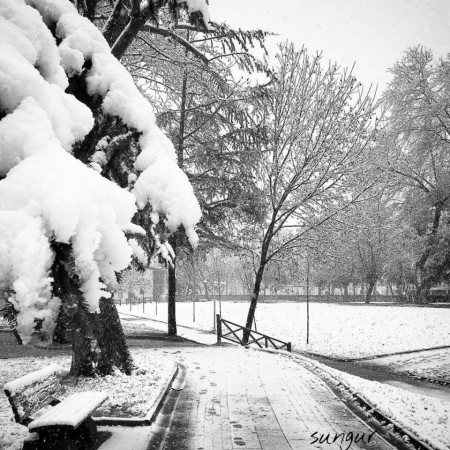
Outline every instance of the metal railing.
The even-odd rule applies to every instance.
[[[224,319],[218,314],[216,315],[217,331],[217,343],[220,344],[222,339],[243,345],[255,344],[260,348],[269,348],[269,345],[276,350],[285,349],[290,352],[293,350],[290,342],[285,342],[267,335],[245,327]],[[245,330],[248,334],[248,342],[244,342],[244,334]],[[242,336],[239,336],[240,332],[242,332]]]

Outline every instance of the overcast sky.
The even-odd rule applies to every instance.
[[[420,44],[432,49],[435,57],[446,56],[450,51],[450,0],[209,0],[212,20],[219,22],[225,21],[234,27],[253,29],[259,28],[278,33],[281,40],[290,39],[300,48],[303,44],[311,51],[321,50],[326,60],[335,61],[344,66],[351,66],[356,62],[354,75],[367,86],[371,83],[379,85],[379,90],[385,87],[390,78],[386,70],[399,60],[405,48]]]

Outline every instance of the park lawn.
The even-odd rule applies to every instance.
[[[113,417],[144,417],[157,400],[162,390],[165,389],[175,372],[175,364],[171,355],[166,352],[156,352],[152,349],[131,349],[132,355],[138,367],[145,370],[145,374],[127,376],[120,373],[104,377],[78,379],[76,385],[71,377],[67,379],[67,395],[77,391],[103,391],[108,393],[108,400],[96,410],[94,416]],[[58,364],[69,371],[71,357],[65,356],[40,358],[32,357],[2,360],[0,367],[0,386],[11,380],[54,363]],[[5,395],[0,395],[0,450],[17,450],[22,448],[23,439],[28,435],[28,428],[14,422],[12,410]]]
[[[259,303],[256,312],[256,325],[259,332],[290,342],[295,350],[312,352],[331,357],[346,359],[355,359],[450,345],[450,308],[429,308],[410,306],[393,306],[381,305],[311,303],[309,309],[310,320],[309,327],[309,344],[306,343],[307,326],[306,317],[306,303]],[[211,331],[213,327],[213,302],[195,302],[195,321],[193,320],[194,306],[192,302],[179,302],[177,306],[177,323]],[[158,303],[158,315],[154,304],[145,304],[145,313],[141,304],[133,305],[131,311],[129,305],[117,306],[120,312],[134,314],[167,322],[167,303]],[[244,325],[249,302],[227,302],[221,304],[222,318]],[[219,306],[217,301],[215,312],[219,313]]]

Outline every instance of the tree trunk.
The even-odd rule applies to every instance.
[[[117,0],[114,6],[114,8],[103,28],[102,33],[108,43],[111,48],[114,43],[126,25],[128,20],[129,20],[122,0]]]
[[[98,345],[97,334],[100,335],[102,331],[97,328],[94,314],[87,312],[83,304],[82,296],[79,292],[78,295],[72,294],[67,295],[65,301],[70,304],[75,310],[71,317],[70,325],[72,341],[72,360],[70,374],[74,376],[93,376],[97,374],[97,369],[99,360],[99,356],[101,351]]]
[[[204,289],[206,298],[208,302],[211,301],[210,295],[209,292],[207,285],[207,283],[203,281]]]
[[[133,360],[129,351],[125,336],[116,307],[112,299],[101,298],[100,303],[100,314],[98,317],[100,324],[101,333],[99,337],[99,345],[101,352],[98,369],[101,374],[110,373],[114,367],[128,375],[131,374],[135,367]]]
[[[391,283],[389,281],[387,284],[387,295],[394,296],[393,288]]]
[[[428,303],[429,301],[429,291],[431,287],[432,286],[428,283],[424,283],[422,282],[421,284],[417,285],[416,290],[414,297],[414,302],[417,303]]]
[[[116,307],[111,299],[101,298],[100,303],[100,314],[89,313],[82,305],[81,295],[76,301],[78,305],[77,311],[72,317],[71,325],[72,339],[72,356],[71,375],[80,376],[107,375],[118,369],[129,376],[135,368],[125,337]]]
[[[70,334],[72,343],[72,363],[70,373],[75,376],[83,376],[106,375],[111,373],[115,367],[129,375],[134,367],[127,345],[116,308],[111,299],[100,299],[100,313],[93,313],[89,311],[79,288],[78,277],[73,272],[73,263],[69,244],[54,244],[55,258],[55,263],[52,269],[55,293],[62,299],[67,320],[68,330]]]
[[[22,339],[21,338],[19,334],[16,329],[13,329],[13,334],[16,340],[16,343],[19,345],[23,345]]]
[[[365,303],[370,303],[371,298],[376,282],[376,280],[370,280],[369,283],[367,291],[365,297]]]
[[[243,337],[243,343],[247,345],[250,335],[249,330],[251,329],[254,322],[254,318],[261,286],[261,282],[263,277],[265,265],[261,262],[259,268],[256,274],[254,286],[249,309],[246,323],[246,327],[248,330],[244,330]]]
[[[70,326],[72,337],[72,357],[71,374],[75,376],[83,376],[104,375],[111,374],[116,368],[129,376],[135,368],[126,340],[116,308],[112,300],[103,298],[100,301],[100,314],[95,314],[88,311],[82,305],[81,295],[76,301],[78,306],[76,312],[72,317]]]
[[[53,343],[60,344],[67,344],[71,342],[71,335],[69,331],[69,318],[65,311],[65,307],[66,306],[62,305],[58,314],[56,326],[54,330],[52,339]]]
[[[177,336],[176,311],[176,267],[174,261],[173,266],[169,266],[168,273],[168,336]]]
[[[176,310],[176,260],[174,260],[172,265],[169,266],[168,273],[168,336],[177,336]],[[176,255],[177,243],[177,231],[169,238],[169,242]]]
[[[114,42],[111,47],[111,53],[119,60],[121,59],[130,45],[136,37],[138,33],[148,20],[148,15],[142,14],[131,17],[129,21],[123,30]]]
[[[427,244],[422,254],[416,264],[415,270],[416,284],[417,289],[414,298],[417,303],[426,303],[429,301],[428,297],[429,291],[434,281],[432,278],[432,274],[426,272],[425,266],[431,255],[434,247],[436,243],[443,207],[441,203],[435,205],[432,228],[427,238]]]
[[[168,273],[168,336],[177,336],[176,309],[176,260],[174,260],[173,265],[169,266]],[[183,76],[181,106],[181,110],[177,152],[178,166],[183,170],[184,160],[184,135],[186,116],[187,75],[186,66],[183,71]],[[178,232],[176,232],[169,237],[169,242],[176,256]]]
[[[344,296],[345,300],[348,300],[349,296],[349,284],[344,284]]]

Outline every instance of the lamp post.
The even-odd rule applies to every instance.
[[[225,280],[220,282],[218,282],[218,286],[219,300],[219,312],[220,316],[222,316],[221,303],[221,286],[225,286],[226,284]]]
[[[215,283],[211,283],[213,284],[213,330],[216,331],[216,302],[214,288]],[[203,280],[203,282],[205,290],[205,294],[206,296],[208,280]]]
[[[214,286],[215,286],[217,282],[213,282],[213,330],[216,331],[216,296]]]
[[[221,318],[222,316],[221,303],[221,286],[223,286],[227,283],[224,281],[214,281],[213,284],[214,288],[216,286],[218,287],[219,307],[219,314]],[[214,290],[214,309],[213,307],[214,314],[214,318],[216,318],[216,302],[215,289]],[[214,321],[214,331],[216,331],[216,319]]]
[[[193,321],[194,323],[196,319],[195,315],[196,299],[196,295],[198,295],[194,293],[193,296]],[[204,282],[205,284],[205,281]]]
[[[310,270],[310,266],[309,253],[307,256],[307,263],[306,290],[307,310],[307,332],[306,343],[309,344],[309,286]]]

